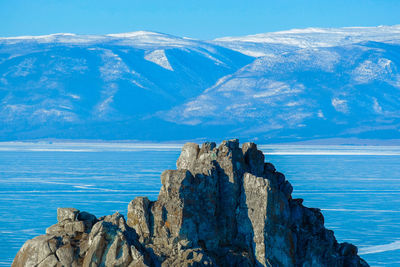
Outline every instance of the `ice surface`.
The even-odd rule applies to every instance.
[[[56,207],[73,207],[93,213],[98,216],[119,212],[126,215],[127,205],[135,196],[147,196],[152,200],[156,199],[161,185],[160,174],[164,169],[173,169],[183,144],[131,143],[55,142],[9,142],[0,144],[0,214],[3,219],[0,225],[0,238],[7,241],[0,243],[0,266],[9,266],[17,251],[27,239],[45,233],[45,229],[56,222]],[[327,228],[335,231],[335,235],[339,242],[350,242],[358,246],[361,253],[371,266],[387,265],[394,266],[400,261],[400,246],[397,236],[400,230],[399,216],[400,210],[400,147],[386,146],[330,146],[258,145],[266,155],[266,160],[274,164],[278,171],[282,171],[294,187],[293,198],[304,198],[304,206],[321,208]]]
[[[396,241],[394,241],[394,242],[382,245],[378,245],[374,246],[364,247],[359,250],[359,254],[361,255],[377,253],[385,252],[387,251],[400,250],[400,240]]]

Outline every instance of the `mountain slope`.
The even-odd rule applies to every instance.
[[[214,42],[239,52],[253,56],[266,56],[281,51],[289,51],[306,48],[317,47],[330,47],[348,45],[368,41],[388,43],[400,43],[400,25],[395,26],[361,27],[329,28],[316,28],[296,29],[285,31],[275,32],[236,37],[225,37],[214,40]]]
[[[348,137],[353,136],[375,138],[398,138],[400,125],[400,45],[367,42],[361,44],[331,47],[307,48],[281,54],[261,57],[233,74],[225,77],[216,85],[208,89],[196,98],[171,110],[168,114],[167,119],[175,122],[193,125],[202,124],[225,124],[232,125],[233,131],[252,138],[257,137],[262,139],[264,134],[273,132],[276,138],[300,139],[305,138],[324,138],[336,136]]]
[[[344,137],[383,139],[400,139],[400,101],[400,26],[381,26],[366,28],[318,29],[314,28],[239,37],[227,37],[209,41],[203,41],[150,32],[138,32],[104,35],[52,34],[54,35],[0,38],[0,140],[48,138],[79,139],[128,139],[164,141],[198,138],[218,138],[234,136],[267,141],[289,141],[321,138]]]
[[[235,71],[253,59],[225,48],[199,41],[185,39],[156,33],[140,32],[105,36],[81,36],[62,34],[30,38],[0,39],[0,96],[1,100],[0,119],[7,127],[0,128],[1,139],[9,138],[10,134],[22,138],[54,137],[55,131],[63,131],[67,128],[85,126],[86,130],[90,130],[86,125],[141,119],[163,109],[167,109],[201,93],[204,89],[213,85],[220,77]],[[40,127],[40,133],[36,134],[29,132]],[[99,138],[105,137],[100,134]]]

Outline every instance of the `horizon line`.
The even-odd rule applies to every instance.
[[[184,39],[188,39],[204,41],[209,41],[227,38],[254,36],[265,34],[291,34],[296,33],[298,34],[307,33],[306,30],[313,30],[318,29],[322,30],[347,29],[365,29],[388,28],[400,28],[400,24],[395,24],[391,25],[364,26],[355,26],[333,27],[314,27],[314,26],[302,28],[290,28],[285,30],[273,31],[262,32],[254,34],[239,35],[229,36],[223,36],[212,39],[203,39],[195,38],[184,36],[180,36],[172,34],[149,30],[142,30],[123,32],[118,32],[102,34],[81,33],[65,32],[59,32],[46,34],[32,35],[24,35],[4,36],[0,36],[0,40],[30,39],[37,39],[49,37],[66,36],[64,37],[75,36],[90,36],[118,38],[122,39],[126,38],[129,39],[135,36],[128,36],[134,34],[140,35],[151,34],[167,35],[172,37],[176,37]]]

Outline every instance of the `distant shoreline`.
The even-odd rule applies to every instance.
[[[220,141],[218,140],[208,140],[205,138],[199,138],[188,140],[153,141],[145,140],[113,140],[91,139],[56,139],[51,138],[47,139],[37,139],[15,140],[8,140],[0,141],[0,144],[15,144],[19,143],[24,144],[30,143],[35,144],[126,144],[149,145],[153,146],[156,145],[162,145],[181,146],[188,142],[195,142],[199,143],[209,141]],[[348,138],[330,138],[306,140],[287,142],[271,142],[259,140],[249,140],[246,138],[239,138],[241,142],[257,142],[259,146],[270,145],[296,145],[300,146],[304,145],[317,146],[321,145],[326,146],[400,146],[400,139],[370,139]]]
[[[178,143],[179,142],[169,143],[165,142],[161,143],[139,142],[116,141],[110,142],[87,140],[58,140],[48,141],[40,140],[31,141],[22,141],[0,142],[0,152],[125,152],[148,151],[164,151],[179,152],[183,146],[184,142]],[[351,144],[330,144],[299,142],[296,143],[274,144],[261,144],[257,147],[267,155],[282,155],[303,156],[307,155],[322,156],[400,156],[400,144],[395,142],[378,145],[367,145],[363,144],[359,145]]]

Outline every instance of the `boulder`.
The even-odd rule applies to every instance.
[[[65,220],[75,221],[76,218],[79,212],[80,211],[74,208],[58,208],[57,211],[57,220],[59,223]]]

